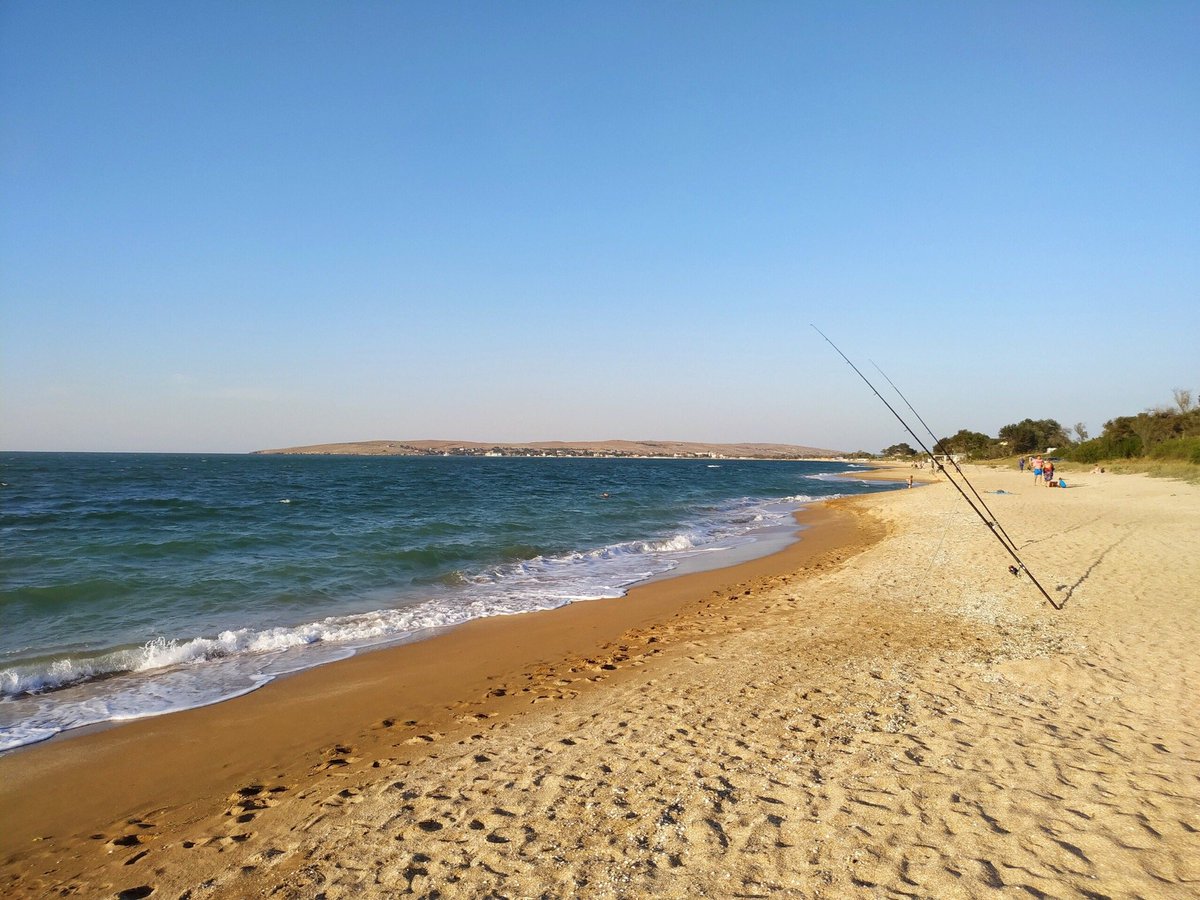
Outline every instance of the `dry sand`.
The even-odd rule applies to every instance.
[[[931,486],[830,504],[801,544],[766,561],[647,586],[626,598],[467,627],[421,645],[376,653],[290,678],[237,701],[56,742],[0,758],[0,893],[10,896],[249,897],[887,897],[1194,897],[1200,895],[1200,559],[1200,488],[1141,476],[1075,476],[1070,490],[1045,489],[1013,471],[967,470],[984,495],[1039,579],[1067,605],[1056,613],[1025,579],[1009,576],[1005,552],[944,479]]]

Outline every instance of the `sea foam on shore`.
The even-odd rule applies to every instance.
[[[206,705],[246,693],[282,674],[340,659],[367,648],[411,640],[473,619],[549,609],[574,601],[620,596],[631,585],[676,569],[718,566],[778,546],[780,532],[790,534],[793,510],[814,499],[887,487],[840,480],[845,464],[725,461],[719,466],[701,462],[634,460],[451,460],[33,455],[7,459],[8,499],[2,526],[19,541],[3,597],[16,614],[0,646],[0,750],[14,748],[76,727]]]

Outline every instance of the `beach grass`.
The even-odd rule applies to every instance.
[[[1055,462],[1056,470],[1063,473],[1089,473],[1097,466],[1102,467],[1106,472],[1124,474],[1145,474],[1152,477],[1172,479],[1192,484],[1200,484],[1200,465],[1180,460],[1160,460],[1147,457],[1102,460],[1097,463],[1085,463],[1068,460],[1059,460]],[[973,464],[991,469],[1008,469],[1017,470],[1020,456],[1010,456],[1005,458],[976,460]]]

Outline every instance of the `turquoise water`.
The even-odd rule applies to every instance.
[[[417,638],[469,619],[548,608],[579,600],[622,595],[628,586],[685,565],[718,564],[792,532],[791,513],[806,501],[892,487],[853,479],[853,467],[843,463],[722,460],[299,457],[295,456],[8,453],[0,471],[0,623],[0,750],[20,746],[80,725],[149,715],[215,702],[253,689],[279,675],[350,655],[367,647]]]

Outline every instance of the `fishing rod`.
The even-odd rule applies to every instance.
[[[957,473],[987,514],[1007,543],[1012,554],[1016,556],[1017,545],[1008,533],[959,465],[954,455],[946,454]],[[925,429],[933,440],[935,449],[938,440],[934,432],[899,388],[879,366],[871,360],[872,364],[885,379]],[[1023,570],[1046,596],[1046,593],[1036,578],[1023,563],[1019,562],[1019,568],[1009,567],[1015,576]],[[943,466],[942,470],[952,482],[953,479]],[[1052,602],[1056,609],[1062,608]]]
[[[959,465],[953,454],[946,454],[957,473],[998,529],[1012,549],[1016,550],[1016,544],[1005,530],[980,494],[975,489]],[[878,365],[873,360],[869,361],[885,379],[929,434],[936,448],[938,439],[932,430],[896,385]],[[947,477],[951,478],[947,471]]]
[[[1010,544],[1010,539],[1001,536],[997,531],[997,524],[989,519],[957,482],[936,459],[933,453],[917,435],[904,419],[844,353],[814,324],[812,326],[855,372],[901,424],[907,432],[921,447],[934,463],[935,470],[939,468],[946,474],[949,481],[1002,545],[1007,553],[1014,559],[1022,571],[1029,575],[1030,579],[1048,603],[1057,610],[1062,609],[1033,575]]]

